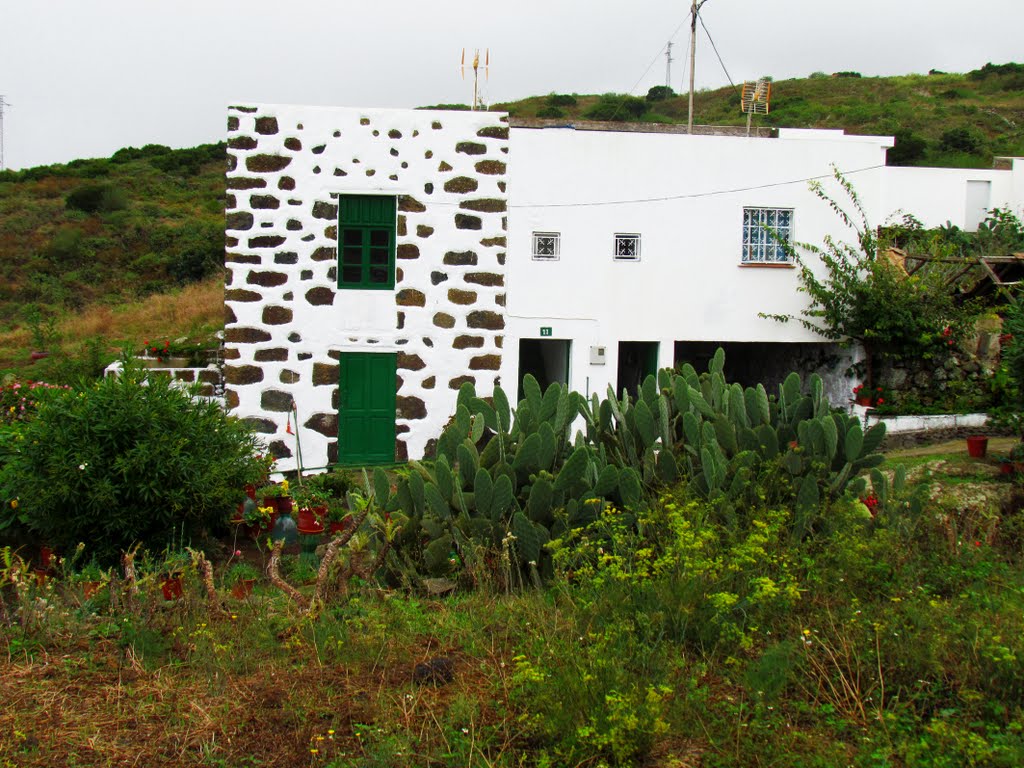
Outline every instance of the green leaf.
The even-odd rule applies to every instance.
[[[481,468],[477,472],[474,480],[473,487],[476,508],[481,515],[491,517],[491,509],[494,496],[494,483],[490,475],[485,469]]]
[[[581,483],[590,457],[590,449],[583,447],[577,447],[570,455],[563,465],[557,476],[554,487],[556,491],[571,493],[573,488]]]
[[[864,439],[864,435],[858,423],[853,423],[847,432],[844,446],[845,456],[848,461],[853,461],[857,459],[861,456]]]

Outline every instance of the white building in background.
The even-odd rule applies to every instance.
[[[817,178],[836,201],[845,201],[832,173],[837,168],[854,186],[873,224],[909,213],[931,227],[949,221],[970,231],[992,207],[1020,210],[1024,195],[1024,160],[1003,160],[996,171],[888,168],[884,157],[893,139],[820,130],[741,131],[709,128],[690,136],[675,126],[510,121],[505,114],[256,105],[230,108],[229,125],[226,374],[228,404],[263,431],[286,469],[294,465],[295,407],[305,465],[388,462],[421,456],[451,416],[459,386],[470,380],[483,397],[498,383],[512,396],[526,371],[585,393],[633,388],[647,372],[688,360],[699,365],[718,345],[726,346],[729,376],[741,381],[781,379],[791,369],[822,370],[839,397],[847,394],[840,352],[795,323],[778,324],[759,314],[798,314],[804,305],[795,269],[768,229],[795,242],[853,241],[854,235],[808,185]]]

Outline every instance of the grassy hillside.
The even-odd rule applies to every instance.
[[[899,144],[890,153],[890,164],[960,167],[991,167],[994,155],[1024,155],[1024,64],[990,65],[966,74],[942,74],[865,78],[853,73],[815,74],[807,78],[773,82],[770,114],[755,116],[755,125],[807,128],[843,128],[849,133],[895,135]],[[664,87],[657,87],[645,98],[609,94],[603,95],[554,94],[494,105],[494,109],[508,110],[513,116],[686,123],[688,103],[686,94],[666,96]],[[730,87],[695,94],[695,123],[709,125],[743,125],[747,117],[740,112],[738,90]]]
[[[175,338],[196,328],[195,298],[183,297],[184,309],[165,313],[164,322],[126,320],[139,314],[132,306],[156,294],[169,294],[162,302],[175,304],[174,296],[184,287],[212,279],[218,285],[223,258],[225,145],[217,143],[178,151],[155,145],[120,150],[108,159],[77,160],[67,164],[0,173],[0,357],[0,372],[24,364],[28,350],[45,346],[76,354],[84,340],[100,335],[111,341],[100,344],[104,358],[118,345],[141,347],[143,340],[125,337],[136,332]],[[205,319],[215,305],[219,325],[221,299],[218,289],[201,293],[211,305],[200,313]]]

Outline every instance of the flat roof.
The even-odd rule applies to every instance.
[[[509,116],[509,125],[514,128],[539,129],[566,129],[588,131],[621,132],[666,134],[690,134],[686,125],[678,124],[648,123],[562,119],[523,118]],[[748,137],[746,126],[714,126],[694,125],[692,134],[707,136],[727,136]],[[748,136],[759,138],[778,138],[777,128],[753,126]]]

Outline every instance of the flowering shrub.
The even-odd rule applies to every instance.
[[[69,548],[82,541],[103,560],[111,561],[135,542],[162,548],[171,538],[195,536],[222,522],[228,511],[238,504],[245,484],[258,481],[263,471],[254,436],[246,425],[227,415],[216,403],[199,400],[173,386],[167,377],[145,378],[143,371],[130,363],[119,377],[108,377],[79,389],[39,389],[36,416],[20,425],[0,470],[0,485],[8,499],[18,499],[17,517],[21,524],[56,546]]]
[[[35,413],[39,392],[52,389],[65,389],[69,388],[37,381],[30,381],[22,382],[16,380],[0,385],[0,422],[7,424],[23,421]]]
[[[877,387],[872,390],[861,383],[852,389],[854,399],[861,404],[865,404],[869,406],[878,406],[882,405],[886,402],[883,396],[884,392],[883,387]]]
[[[151,357],[155,357],[161,362],[167,357],[171,356],[169,340],[165,340],[163,347],[150,343],[147,339],[144,343],[144,355]]]

